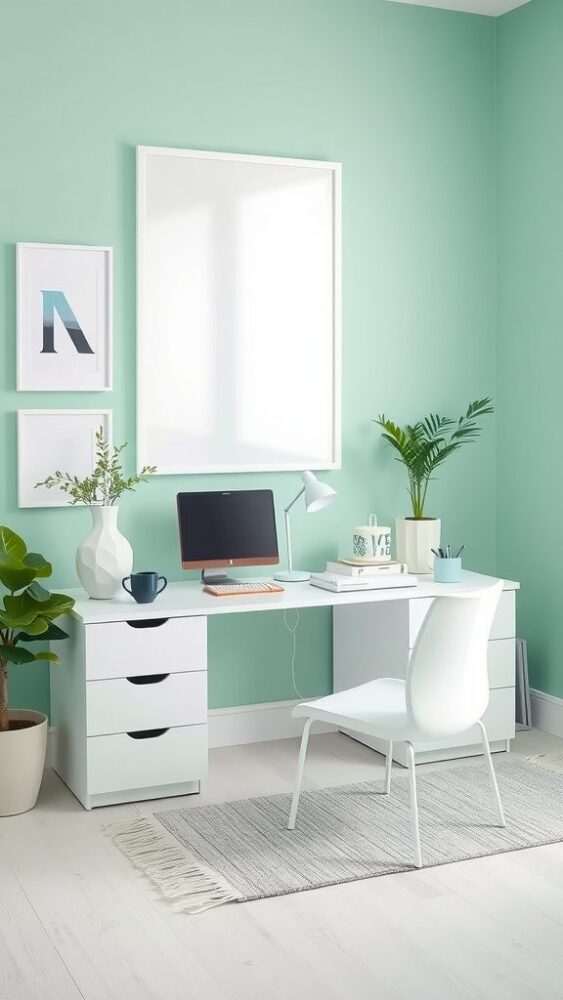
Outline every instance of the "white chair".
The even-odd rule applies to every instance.
[[[422,866],[417,807],[415,763],[412,742],[434,741],[459,734],[476,724],[480,727],[483,750],[496,803],[499,825],[506,826],[485,727],[481,720],[489,701],[487,647],[490,630],[503,586],[501,581],[479,591],[461,592],[435,598],[420,631],[408,665],[407,679],[383,678],[313,701],[299,704],[293,710],[293,716],[306,718],[287,829],[294,830],[311,723],[320,720],[388,741],[384,786],[386,794],[390,793],[393,742],[402,741],[406,744],[409,773],[412,833],[416,868]]]

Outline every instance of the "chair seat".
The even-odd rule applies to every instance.
[[[417,735],[407,711],[405,681],[394,678],[382,678],[309,702],[299,703],[292,711],[293,717],[303,717],[322,720],[344,728],[390,740],[409,740]]]

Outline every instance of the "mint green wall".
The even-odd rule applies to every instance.
[[[15,410],[19,407],[112,406],[116,441],[135,439],[135,145],[141,143],[329,159],[343,161],[344,236],[343,468],[327,477],[339,493],[339,502],[317,516],[294,515],[296,563],[314,568],[349,547],[351,528],[375,509],[383,523],[408,510],[401,469],[382,448],[370,419],[382,410],[403,421],[430,409],[457,413],[472,397],[495,392],[494,22],[490,19],[369,0],[106,0],[87,5],[73,0],[28,0],[2,6],[0,30],[1,241],[0,444],[4,460],[0,486],[0,516],[54,560],[56,585],[74,585],[73,552],[88,528],[88,513],[82,509],[16,510]],[[110,395],[15,393],[15,241],[109,244],[115,248],[115,389]],[[214,706],[290,698],[289,639],[279,618],[259,615],[210,624],[210,699]],[[494,420],[480,444],[454,460],[431,490],[429,513],[443,516],[445,540],[467,543],[467,565],[492,571],[495,565],[495,475]],[[279,509],[297,488],[294,475],[269,475],[159,478],[122,503],[119,523],[133,544],[137,568],[153,568],[180,579],[173,495],[178,489],[272,486]],[[310,695],[331,689],[331,640],[328,614],[311,612],[302,616],[296,671],[303,691]],[[46,706],[46,675],[20,671],[11,684],[15,702]]]
[[[563,468],[561,460],[563,328],[563,6],[559,0],[535,0],[498,21],[498,274],[499,278],[498,367],[498,541],[499,573],[522,580],[519,602],[519,632],[528,639],[531,683],[542,691],[563,697],[563,660],[561,650],[561,603],[563,592],[560,567],[563,548],[563,522],[560,511],[563,488]]]

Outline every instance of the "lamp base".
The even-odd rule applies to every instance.
[[[311,573],[300,571],[286,571],[277,573],[274,576],[274,580],[281,582],[285,582],[289,583],[296,582],[306,582],[310,580]]]

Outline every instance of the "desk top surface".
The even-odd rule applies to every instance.
[[[429,598],[483,588],[492,584],[496,578],[464,570],[461,583],[455,584],[436,584],[431,576],[419,576],[417,586],[352,592],[340,594],[321,589],[308,583],[286,583],[282,593],[215,597],[203,591],[200,581],[170,583],[165,591],[151,604],[138,604],[124,592],[111,600],[94,600],[87,597],[82,589],[63,590],[76,601],[72,615],[85,625],[132,620],[241,613],[315,607],[331,607],[387,601]],[[513,581],[504,581],[504,590],[518,590],[520,585]]]

